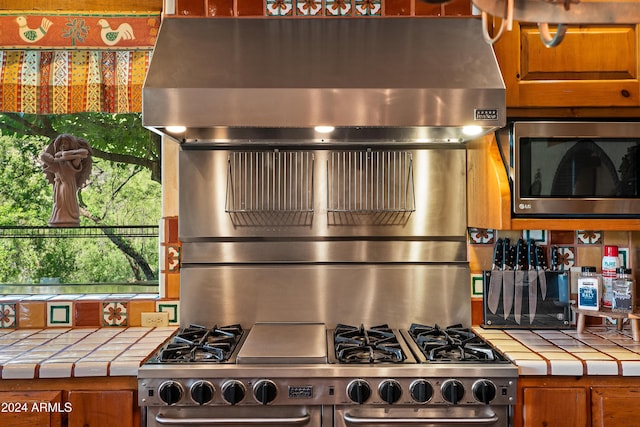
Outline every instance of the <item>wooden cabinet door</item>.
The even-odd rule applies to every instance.
[[[592,416],[592,423],[593,427],[600,426],[615,427],[640,425],[640,387],[593,387],[591,396],[592,404],[591,410]]]
[[[638,27],[634,25],[569,26],[561,44],[554,48],[546,48],[540,39],[540,32],[535,24],[514,23],[514,29],[503,34],[494,47],[506,86],[507,107],[636,107],[640,105],[638,69]]]
[[[68,427],[111,427],[115,426],[128,427],[134,427],[134,392],[130,390],[124,390],[122,391],[70,391],[68,394],[68,401],[71,405],[72,410],[68,413]]]
[[[0,426],[23,427],[50,427],[60,427],[62,422],[62,414],[64,410],[61,391],[29,391],[21,392],[17,391],[13,392],[0,392]]]
[[[523,425],[526,427],[539,427],[543,426],[564,427],[587,427],[588,417],[587,391],[585,388],[563,387],[552,388],[544,387],[525,387],[523,391]]]

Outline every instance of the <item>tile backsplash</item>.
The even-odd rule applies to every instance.
[[[175,299],[161,299],[156,295],[151,294],[129,295],[106,295],[89,294],[85,295],[0,295],[0,329],[20,329],[54,327],[134,327],[141,326],[141,312],[158,312],[165,311],[169,312],[169,325],[179,325],[179,301]]]

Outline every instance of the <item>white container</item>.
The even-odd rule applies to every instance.
[[[618,248],[617,246],[604,246],[604,255],[602,259],[602,306],[605,308],[612,308],[613,302],[613,282],[616,278],[616,271],[619,267]]]
[[[600,307],[600,294],[601,286],[600,279],[596,274],[596,267],[590,266],[582,267],[581,273],[578,279],[578,309],[598,311]]]

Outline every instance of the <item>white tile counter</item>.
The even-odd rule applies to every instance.
[[[544,330],[484,329],[480,327],[473,327],[474,331],[489,342],[518,366],[520,375],[583,376],[640,376],[640,343],[634,342],[630,328],[618,332],[615,327],[597,327],[586,328],[582,334],[574,330]]]
[[[139,366],[176,331],[177,327],[155,328],[139,327],[127,328],[83,328],[79,329],[63,328],[0,330],[0,379],[62,378],[81,377],[137,376]]]
[[[0,330],[0,379],[64,378],[79,377],[136,376],[141,363],[149,357],[176,331],[177,327],[156,328],[138,327],[123,328],[61,328]],[[518,366],[520,375],[585,376],[640,376],[640,343],[633,341],[630,330],[617,331],[614,327],[592,327],[579,334],[576,330],[513,330],[485,329],[477,326],[472,329]]]

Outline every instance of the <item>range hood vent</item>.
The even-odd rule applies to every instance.
[[[506,125],[505,86],[492,48],[483,41],[481,20],[476,18],[269,18],[248,19],[230,18],[164,18],[143,90],[143,125],[186,144],[288,143],[321,142],[379,143],[461,142],[469,139],[466,126],[478,126],[483,134]],[[316,126],[334,127],[333,133],[318,132]]]

